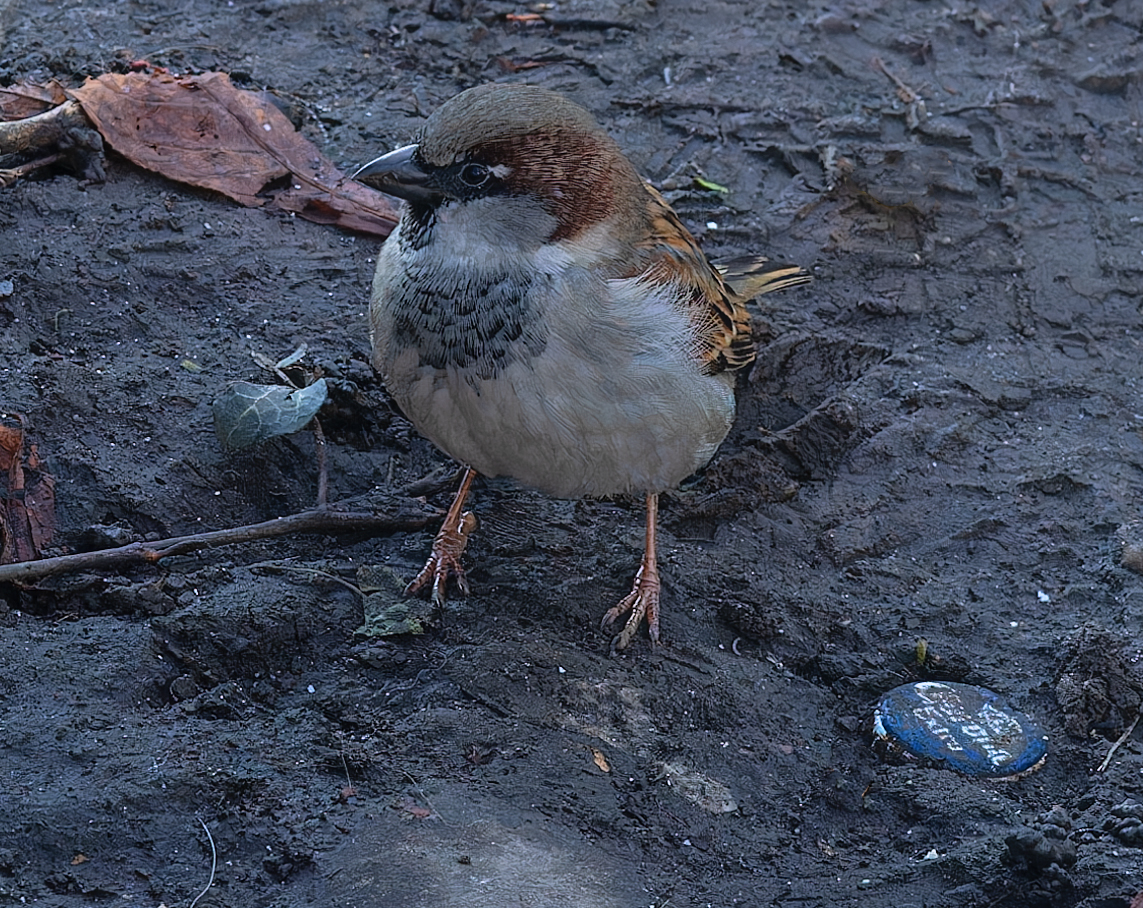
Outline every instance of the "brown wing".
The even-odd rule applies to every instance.
[[[712,265],[669,205],[653,187],[648,186],[651,230],[647,239],[639,244],[641,271],[665,282],[670,281],[681,288],[680,303],[685,306],[694,328],[697,343],[696,356],[707,374],[739,369],[754,361],[755,351],[750,326],[751,317],[744,303],[760,294],[808,282],[809,274],[797,267],[772,265],[764,259],[737,260],[725,271]]]

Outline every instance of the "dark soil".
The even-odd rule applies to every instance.
[[[424,561],[435,528],[383,537],[314,536],[227,547],[146,567],[0,587],[0,905],[189,907],[217,871],[197,906],[862,906],[1127,906],[1143,883],[1143,729],[1101,762],[1139,712],[1143,609],[1143,179],[1143,6],[1133,0],[966,3],[557,2],[542,21],[510,20],[524,5],[453,0],[367,4],[249,0],[0,2],[1,79],[80,80],[144,59],[180,72],[227,70],[241,86],[278,93],[311,139],[346,169],[406,141],[424,115],[461,88],[490,79],[524,79],[566,92],[593,110],[716,258],[760,252],[812,268],[813,286],[765,298],[756,367],[740,381],[740,419],[708,470],[663,502],[664,646],[611,657],[598,617],[627,590],[641,547],[640,502],[557,502],[499,480],[478,486],[468,599],[456,599],[423,636],[365,636],[360,583],[383,600]],[[250,353],[279,358],[306,343],[306,362],[357,383],[364,401],[328,421],[331,499],[402,489],[443,467],[428,500],[446,506],[451,466],[390,407],[369,362],[364,312],[377,241],[231,202],[143,172],[111,155],[105,183],[86,185],[60,170],[0,192],[0,370],[0,410],[22,416],[56,486],[59,552],[248,524],[313,506],[317,472],[313,436],[304,432],[231,456],[216,443],[209,404],[230,380],[271,381]],[[871,749],[871,706],[891,686],[928,676],[988,685],[1041,723],[1051,737],[1046,766],[1017,782],[971,780],[942,769],[887,764]]]

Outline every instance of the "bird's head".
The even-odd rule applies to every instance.
[[[486,84],[467,90],[449,100],[426,121],[413,142],[365,164],[353,177],[370,186],[408,201],[414,212],[427,213],[480,200],[510,200],[512,204],[479,206],[489,212],[534,221],[528,226],[541,231],[537,243],[574,239],[587,229],[609,221],[620,231],[645,210],[645,191],[637,174],[617,145],[585,109],[551,90],[520,84]]]

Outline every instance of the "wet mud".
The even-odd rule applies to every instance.
[[[662,501],[663,646],[611,657],[598,617],[627,590],[643,543],[640,501],[555,501],[498,479],[477,485],[468,598],[413,613],[425,634],[379,637],[375,619],[424,561],[434,530],[271,539],[131,567],[0,586],[0,904],[218,906],[852,906],[1128,906],[1143,886],[1143,760],[1138,729],[1143,629],[1143,319],[1143,7],[1131,2],[1017,4],[561,3],[535,10],[500,2],[89,3],[16,1],[0,5],[1,79],[80,80],[143,60],[181,72],[228,71],[239,86],[276,92],[312,141],[345,169],[405,142],[425,115],[458,90],[486,79],[522,79],[565,92],[591,109],[717,259],[759,252],[811,268],[814,285],[766,297],[757,317],[758,362],[739,380],[739,420],[709,467]],[[20,415],[55,486],[57,554],[254,523],[314,506],[318,470],[313,436],[303,431],[237,455],[219,449],[209,405],[230,380],[271,381],[250,354],[279,359],[306,343],[306,362],[356,384],[360,394],[327,423],[331,500],[406,490],[446,507],[454,468],[393,409],[369,365],[365,309],[377,240],[252,208],[151,175],[111,154],[102,184],[52,170],[0,191],[0,412]],[[985,684],[1042,725],[1051,739],[1044,768],[1010,783],[883,761],[871,748],[871,709],[886,689],[925,677]]]

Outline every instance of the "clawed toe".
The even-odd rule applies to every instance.
[[[443,606],[447,599],[447,585],[450,577],[455,578],[457,590],[466,597],[470,590],[464,569],[459,559],[434,551],[418,574],[404,589],[403,593],[407,596],[414,595],[428,586],[431,588],[431,597],[436,606]]]
[[[660,579],[657,564],[656,526],[657,522],[658,496],[650,492],[646,499],[646,533],[644,555],[630,594],[603,616],[601,627],[607,631],[623,614],[631,613],[620,630],[611,640],[611,651],[612,655],[627,648],[646,619],[649,636],[653,647],[659,643]]]
[[[431,584],[431,597],[438,606],[442,606],[447,598],[447,586],[450,576],[456,578],[456,585],[461,594],[467,596],[471,591],[460,559],[471,533],[475,529],[477,521],[473,512],[463,512],[457,525],[448,520],[436,537],[430,556],[419,573],[404,589],[404,595],[413,595]]]
[[[659,643],[659,611],[660,585],[658,573],[652,562],[650,571],[645,561],[636,576],[631,593],[604,615],[600,626],[607,631],[625,614],[629,616],[611,642],[611,653],[615,654],[627,648],[646,619],[649,636],[653,647]]]
[[[404,595],[411,595],[431,584],[432,599],[438,607],[443,605],[447,597],[447,585],[450,576],[455,577],[459,591],[464,595],[468,595],[469,587],[461,561],[461,557],[467,545],[469,537],[477,525],[476,516],[470,511],[462,511],[476,473],[468,467],[441,528],[435,538],[430,556],[419,573],[404,589]]]

